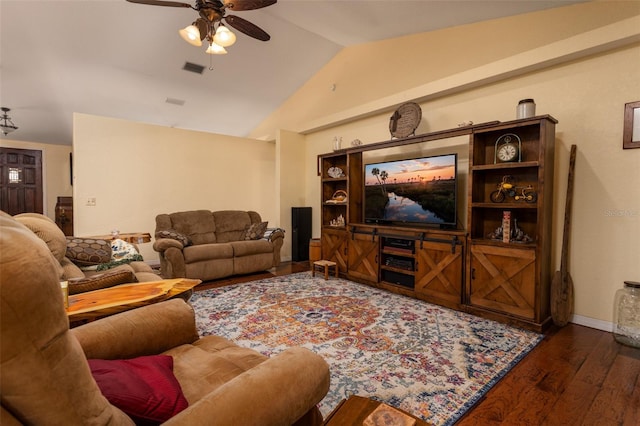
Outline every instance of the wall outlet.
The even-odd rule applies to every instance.
[[[94,197],[89,197],[87,200],[86,205],[89,206],[96,206],[96,198]]]

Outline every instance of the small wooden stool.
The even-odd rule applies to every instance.
[[[334,267],[335,273],[335,277],[338,278],[339,276],[339,271],[336,262],[325,260],[320,260],[318,261],[313,262],[312,269],[312,276],[315,277],[315,272],[316,266],[325,268],[324,269],[324,279],[328,281],[329,271],[329,267]]]

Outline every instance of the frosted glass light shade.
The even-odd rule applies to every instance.
[[[200,46],[202,45],[200,33],[198,29],[195,25],[190,25],[178,31],[180,36],[186,41],[190,44],[196,46]]]
[[[223,47],[228,47],[234,44],[236,40],[236,35],[223,25],[220,25],[217,29],[213,39],[215,43]]]
[[[225,48],[219,45],[214,42],[212,42],[208,48],[207,47],[206,53],[211,54],[219,54],[219,55],[223,54],[227,54],[227,52]]]

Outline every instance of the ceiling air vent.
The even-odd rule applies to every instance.
[[[205,68],[205,66],[199,65],[194,63],[186,62],[185,61],[185,65],[183,67],[184,70],[200,74],[202,74]]]
[[[185,104],[185,100],[180,99],[172,98],[167,97],[165,102],[169,104],[178,105],[178,106],[182,106]]]

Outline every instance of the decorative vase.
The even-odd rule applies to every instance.
[[[340,150],[341,148],[342,141],[342,137],[337,137],[336,135],[333,140],[333,150],[336,151]]]
[[[519,101],[517,108],[517,119],[530,118],[535,116],[536,105],[533,99],[524,99]]]
[[[623,288],[616,291],[614,302],[614,327],[613,332],[615,340],[623,344],[638,348],[640,348],[640,282],[629,281],[625,281]]]

